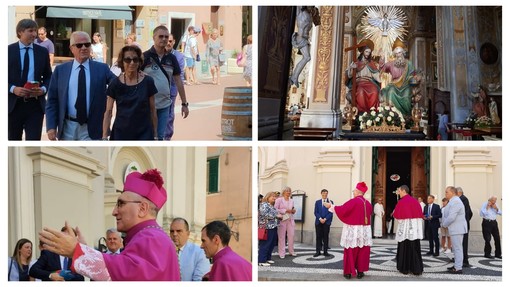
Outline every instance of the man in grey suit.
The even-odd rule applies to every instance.
[[[115,76],[106,64],[90,60],[91,50],[91,39],[88,33],[81,31],[76,31],[71,34],[70,43],[70,48],[75,60],[56,66],[49,87],[46,109],[46,129],[49,140],[100,140],[102,136],[103,117],[106,106],[106,87]]]
[[[462,274],[463,260],[463,235],[468,232],[464,205],[459,197],[458,197],[456,188],[452,186],[448,186],[445,191],[445,196],[449,201],[447,205],[443,210],[443,215],[442,226],[448,229],[452,244],[452,248],[455,258],[455,262],[453,267],[448,268],[448,272],[454,274]]]

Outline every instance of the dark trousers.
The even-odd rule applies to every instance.
[[[317,224],[319,225],[315,225],[316,237],[316,252],[319,253],[322,249],[326,254],[328,251],[329,245],[329,241],[330,225],[326,224]]]
[[[19,98],[12,112],[8,116],[8,140],[22,140],[23,132],[25,130],[25,140],[41,140],[42,127],[43,123],[44,113],[39,102],[36,98],[30,98],[25,101],[23,98]]]
[[[429,252],[437,254],[439,254],[439,249],[440,247],[438,233],[438,228],[434,227],[432,227],[430,223],[429,223],[427,227],[426,232],[429,243]],[[434,247],[434,243],[435,245],[435,250]]]
[[[463,264],[469,264],[468,257],[468,240],[469,230],[468,228],[468,233],[464,234],[463,239]]]
[[[498,225],[496,220],[488,221],[490,220],[483,219],[482,224],[482,231],[483,237],[485,241],[484,254],[486,256],[490,256],[491,254],[491,245],[490,243],[491,239],[491,235],[494,239],[495,247],[495,256],[499,258],[502,254],[501,255],[500,235]]]
[[[276,246],[277,242],[278,235],[277,234],[277,228],[272,228],[274,229],[267,229],[267,240],[259,240],[259,246],[258,263],[264,263],[271,259],[271,255],[275,246]]]

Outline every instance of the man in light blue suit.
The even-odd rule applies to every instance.
[[[106,105],[106,87],[115,76],[106,64],[89,60],[91,53],[91,39],[88,33],[81,31],[76,31],[71,34],[70,41],[70,50],[74,56],[74,60],[57,66],[54,72],[50,83],[46,108],[46,127],[48,138],[52,140],[98,140],[102,138],[102,131],[103,117]],[[83,73],[85,79],[81,81]],[[78,105],[80,99],[84,100]]]
[[[463,258],[463,247],[462,243],[464,234],[468,232],[466,219],[465,218],[465,210],[464,205],[459,197],[458,197],[456,188],[452,186],[448,186],[445,191],[445,196],[449,201],[447,205],[443,210],[442,226],[448,229],[452,244],[452,248],[455,258],[454,266],[447,269],[448,272],[454,274],[462,274]]]
[[[210,265],[209,261],[206,257],[204,251],[197,245],[188,241],[190,233],[188,222],[183,218],[174,218],[170,227],[170,236],[174,243],[178,254],[181,276],[181,281],[202,281],[203,276],[210,271]]]

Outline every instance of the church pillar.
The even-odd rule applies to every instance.
[[[313,34],[312,41],[313,61],[310,65],[309,70],[307,97],[308,97],[308,108],[303,111],[301,115],[300,122],[300,127],[316,127],[339,128],[341,121],[340,100],[342,72],[338,67],[341,67],[342,61],[343,51],[341,50],[343,46],[344,12],[345,7],[320,6],[321,24]]]
[[[451,122],[463,122],[471,110],[472,105],[468,97],[470,93],[475,91],[471,90],[471,81],[468,61],[469,57],[468,46],[470,42],[470,37],[474,37],[469,27],[475,25],[471,21],[476,20],[470,16],[473,9],[465,6],[442,6],[436,8],[437,14],[438,57],[439,89],[451,91]]]

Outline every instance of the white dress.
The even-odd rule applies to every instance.
[[[101,43],[96,43],[98,44],[93,44],[91,45],[94,56],[93,60],[99,62],[103,63],[105,62],[103,56],[103,44]]]
[[[382,237],[382,228],[384,212],[384,208],[382,204],[378,203],[376,203],[374,207],[374,215],[375,213],[374,222],[374,237]]]

